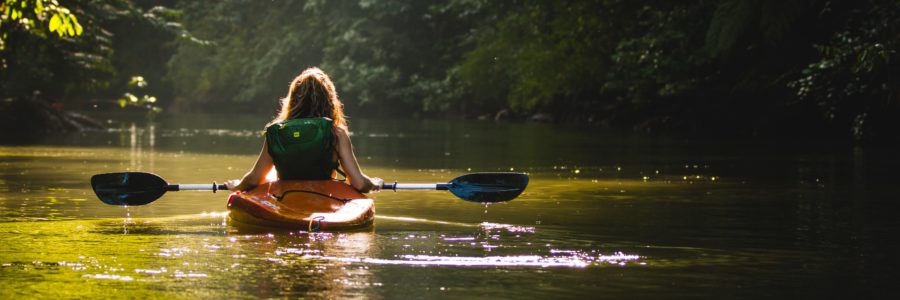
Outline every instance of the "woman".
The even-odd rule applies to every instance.
[[[338,98],[334,85],[328,76],[320,68],[313,67],[305,70],[292,81],[287,97],[281,99],[281,110],[274,120],[267,125],[263,147],[255,164],[240,180],[231,180],[224,183],[231,190],[248,190],[264,182],[266,176],[274,166],[281,180],[327,180],[334,179],[339,165],[343,168],[350,185],[361,192],[378,191],[383,183],[382,179],[369,177],[362,173],[353,151],[342,103]]]

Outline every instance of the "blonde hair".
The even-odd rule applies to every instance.
[[[324,117],[332,119],[335,127],[347,128],[346,117],[343,111],[343,104],[339,99],[333,83],[327,74],[317,67],[310,67],[305,70],[291,82],[287,96],[281,99],[281,110],[269,125],[287,120],[298,118]]]

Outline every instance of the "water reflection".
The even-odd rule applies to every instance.
[[[147,170],[152,172],[155,168],[155,163],[156,125],[152,123],[146,125],[145,127],[139,128],[137,123],[132,122],[127,130],[123,130],[119,131],[121,143],[120,146],[127,146],[129,150],[129,165],[127,170],[134,171]],[[145,160],[147,163],[146,167],[144,164]],[[126,139],[128,143],[123,143]]]

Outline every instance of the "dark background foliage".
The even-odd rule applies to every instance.
[[[306,0],[264,1],[242,0],[208,1],[91,0],[87,1],[61,1],[84,25],[83,35],[58,38],[39,25],[23,26],[4,18],[0,98],[9,99],[38,97],[76,109],[114,101],[128,90],[131,77],[141,74],[149,84],[142,92],[156,96],[167,112],[203,110],[252,111],[272,114],[292,78],[307,66],[319,66],[331,74],[350,113],[392,117],[433,117],[534,119],[649,132],[680,132],[710,134],[786,136],[808,135],[849,140],[893,141],[900,116],[897,51],[900,46],[900,2],[891,0],[836,1],[816,0],[630,1],[449,0],[445,1]],[[5,0],[5,7],[24,0]]]

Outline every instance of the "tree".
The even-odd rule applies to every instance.
[[[128,0],[102,0],[66,3],[65,7],[55,0],[5,0],[2,4],[2,22],[4,50],[0,51],[2,62],[0,69],[0,98],[30,98],[36,95],[54,102],[85,103],[96,97],[111,99],[120,96],[131,78],[143,70],[128,69],[127,64],[139,64],[148,69],[158,65],[129,60],[118,60],[116,55],[129,54],[128,44],[135,40],[147,41],[151,31],[166,32],[168,36],[157,36],[153,42],[161,45],[176,37],[188,40],[197,40],[178,23],[179,12],[157,5],[155,1],[141,1],[146,8]],[[145,24],[150,28],[141,32],[128,31],[126,24]],[[121,69],[126,69],[130,74],[118,74]]]

